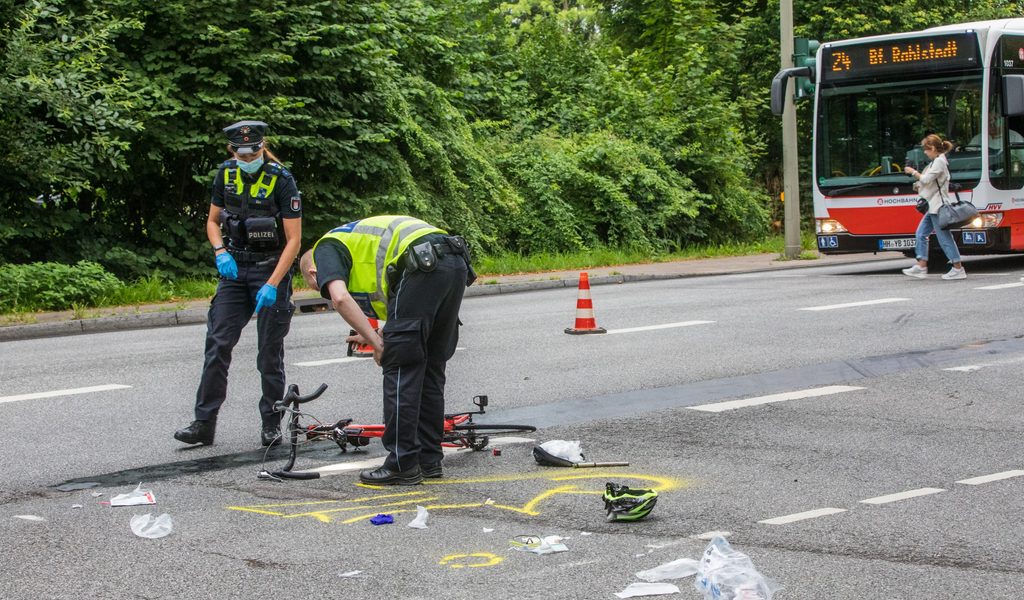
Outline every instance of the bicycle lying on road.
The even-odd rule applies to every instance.
[[[275,404],[275,411],[289,413],[287,432],[290,448],[289,459],[283,469],[273,472],[261,471],[259,478],[316,479],[321,475],[316,472],[292,472],[297,456],[300,436],[305,436],[305,443],[321,440],[329,440],[335,442],[342,452],[347,452],[350,445],[354,451],[369,444],[372,438],[382,438],[385,428],[384,424],[355,424],[352,419],[343,419],[331,424],[302,425],[300,421],[305,417],[319,423],[317,419],[302,411],[300,406],[321,396],[328,386],[322,383],[312,394],[300,395],[297,385],[291,384],[282,400]],[[487,395],[477,395],[472,400],[479,410],[448,414],[444,417],[442,447],[470,449],[477,452],[487,447],[492,436],[522,434],[536,432],[536,427],[528,425],[518,425],[479,423],[473,421],[473,416],[485,414],[488,401]]]

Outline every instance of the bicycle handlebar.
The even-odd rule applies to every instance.
[[[285,412],[289,404],[293,404],[297,405],[314,400],[323,394],[328,387],[327,384],[322,384],[312,393],[304,396],[299,394],[299,390],[297,384],[290,384],[283,399],[275,403],[273,408],[275,412]]]

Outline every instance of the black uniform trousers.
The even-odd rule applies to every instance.
[[[444,422],[444,395],[446,363],[454,354],[458,339],[458,316],[466,285],[467,263],[459,253],[440,256],[434,271],[407,270],[390,290],[386,321],[383,331],[384,349],[382,357],[385,430],[381,441],[389,453],[384,466],[392,470],[406,471],[420,464],[439,463],[443,457],[441,446]]]
[[[242,330],[252,317],[256,304],[256,295],[276,268],[276,259],[257,263],[238,262],[238,279],[221,278],[209,310],[208,317],[204,367],[196,397],[195,420],[207,420],[215,417],[226,398],[227,378],[233,350],[239,339]],[[275,304],[260,311],[257,317],[258,348],[257,367],[261,375],[262,396],[258,405],[264,426],[279,426],[281,415],[273,410],[274,403],[283,398],[285,387],[284,358],[284,339],[289,330],[294,307],[290,300],[292,289],[290,272],[278,284]]]

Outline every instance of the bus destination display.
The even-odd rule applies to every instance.
[[[980,63],[976,33],[941,34],[919,37],[836,46],[827,45],[822,51],[822,63],[819,67],[823,82],[834,82],[898,74],[915,74],[960,69],[978,68]]]

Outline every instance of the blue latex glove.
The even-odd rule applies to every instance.
[[[230,279],[237,279],[238,275],[237,265],[235,259],[228,252],[224,252],[217,255],[215,259],[217,268],[221,276]]]
[[[262,308],[271,306],[276,302],[277,294],[277,288],[268,283],[263,285],[257,294],[256,312],[258,313]]]

